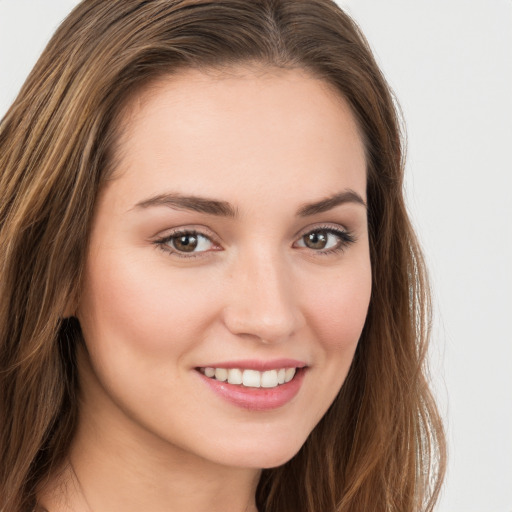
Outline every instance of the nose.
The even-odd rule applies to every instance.
[[[224,308],[224,322],[229,331],[236,335],[256,338],[265,344],[278,343],[288,340],[303,324],[303,317],[298,304],[290,269],[282,259],[275,253],[268,254],[260,252],[239,260],[234,264],[228,284],[228,300]]]

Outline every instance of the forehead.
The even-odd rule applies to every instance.
[[[309,183],[313,195],[328,195],[330,186],[356,188],[361,195],[365,196],[366,180],[364,148],[356,121],[346,100],[332,86],[300,69],[286,70],[269,68],[239,67],[220,70],[183,70],[176,74],[159,78],[133,96],[127,104],[120,121],[119,155],[116,175],[137,184],[139,193],[159,193],[166,187],[178,192],[217,196],[221,187],[223,195],[240,197],[243,181],[247,186],[245,192],[264,190],[268,184],[281,189],[300,188],[300,184]]]

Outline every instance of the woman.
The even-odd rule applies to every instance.
[[[403,511],[433,510],[444,471],[444,440],[440,420],[427,385],[424,366],[429,322],[428,289],[421,255],[407,217],[402,194],[402,154],[399,125],[389,90],[358,27],[329,0],[196,1],[85,0],[72,12],[55,34],[0,126],[1,253],[0,304],[0,509],[66,511],[118,510]]]

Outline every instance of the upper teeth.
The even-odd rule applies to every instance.
[[[222,382],[226,381],[231,384],[240,385],[257,388],[261,387],[266,388],[273,388],[281,384],[289,382],[292,380],[296,372],[296,368],[284,368],[265,371],[261,372],[256,370],[248,369],[241,369],[235,368],[231,369],[207,367],[199,369],[206,376]]]

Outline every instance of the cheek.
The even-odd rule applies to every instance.
[[[371,272],[369,264],[335,275],[322,289],[317,289],[309,295],[309,305],[306,309],[309,313],[308,321],[317,334],[320,341],[326,351],[334,353],[348,351],[349,353],[354,351],[362,331],[366,319],[371,293]]]
[[[191,279],[187,272],[172,272],[163,264],[155,265],[154,259],[146,259],[125,254],[121,260],[111,257],[107,254],[100,259],[90,259],[94,262],[88,270],[80,314],[80,318],[86,341],[90,344],[105,344],[122,351],[135,351],[147,357],[152,354],[157,357],[165,352],[177,352],[201,342],[199,334],[211,314],[212,305],[216,302],[210,298],[210,291],[204,284],[205,280],[195,277]]]
[[[324,285],[303,296],[308,298],[307,306],[302,309],[308,313],[307,323],[310,333],[315,341],[317,349],[315,361],[316,371],[313,366],[314,376],[310,381],[309,398],[311,418],[304,418],[304,430],[311,430],[323,416],[336,397],[345,380],[351,365],[367,315],[371,292],[371,271],[369,263],[363,256],[358,264],[346,266],[330,276],[330,279],[319,279]]]

